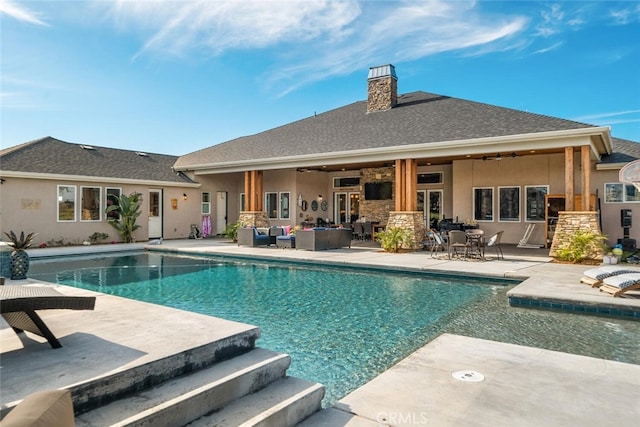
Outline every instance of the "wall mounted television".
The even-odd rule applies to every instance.
[[[365,183],[364,186],[365,200],[389,200],[393,198],[392,186],[392,182],[374,182],[370,183]]]

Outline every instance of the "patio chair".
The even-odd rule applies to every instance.
[[[501,248],[501,238],[504,232],[505,231],[501,230],[489,237],[486,241],[485,247],[494,247],[496,251],[496,255],[498,259],[500,259],[504,260],[504,257],[503,252]]]
[[[358,222],[354,222],[353,225],[353,238],[358,240],[362,239],[363,233],[363,228],[362,223]]]
[[[373,224],[370,222],[364,222],[366,223],[361,223],[363,230],[362,235],[362,239],[365,240],[373,240]]]
[[[609,293],[614,297],[618,297],[631,290],[640,290],[640,273],[627,273],[604,278],[602,284],[599,288],[600,291]]]
[[[632,269],[632,268],[614,265],[604,265],[596,268],[589,269],[584,272],[580,282],[591,286],[592,287],[600,287],[602,284],[605,278],[611,277],[623,274],[636,273],[640,273],[640,269]]]
[[[448,256],[450,260],[454,256],[460,256],[460,252],[465,260],[468,255],[470,247],[470,243],[468,242],[466,232],[459,230],[451,230],[448,234],[449,238],[448,247]]]
[[[35,310],[61,309],[82,310],[94,310],[96,297],[80,296],[66,296],[49,287],[41,286],[0,285],[0,310],[3,318],[16,333],[27,331],[46,338],[53,349],[63,347]]]
[[[432,229],[427,232],[427,245],[430,251],[432,258],[435,258],[438,251],[440,250],[445,251],[447,250],[445,241],[441,234],[435,229]]]

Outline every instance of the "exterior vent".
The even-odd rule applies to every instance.
[[[148,157],[149,155],[147,153],[143,152],[136,152],[137,155],[143,157]]]
[[[96,149],[92,146],[86,145],[80,145],[80,148],[86,150],[94,150]]]
[[[374,67],[370,67],[368,78],[368,91],[367,112],[383,111],[388,110],[396,106],[397,102],[397,77],[395,73],[395,67],[390,64]]]

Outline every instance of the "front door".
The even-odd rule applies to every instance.
[[[218,191],[216,197],[216,229],[214,230],[214,234],[220,235],[224,234],[227,223],[227,217],[228,213],[227,211],[228,207],[227,202],[227,192],[222,191]]]
[[[149,207],[148,230],[148,239],[157,239],[162,237],[162,190],[151,189],[149,192]]]
[[[419,190],[417,193],[417,209],[423,212],[427,228],[437,228],[437,224],[442,218],[442,210],[443,190]]]

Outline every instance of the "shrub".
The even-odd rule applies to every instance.
[[[579,263],[587,259],[595,259],[604,249],[604,242],[607,237],[599,233],[595,233],[591,231],[577,231],[571,238],[569,242],[559,247],[556,251],[557,257],[561,260],[573,263]]]
[[[413,232],[414,231],[399,227],[388,227],[387,229],[376,233],[375,237],[378,242],[380,242],[382,248],[387,252],[395,253],[399,252],[402,247],[411,247],[414,236]]]
[[[224,235],[235,243],[237,242],[237,239],[238,229],[241,225],[240,221],[237,222],[228,224],[227,224],[225,228]]]
[[[99,241],[106,240],[109,236],[108,234],[99,232],[94,232],[93,234],[89,236],[89,241],[93,244],[97,243]]]

